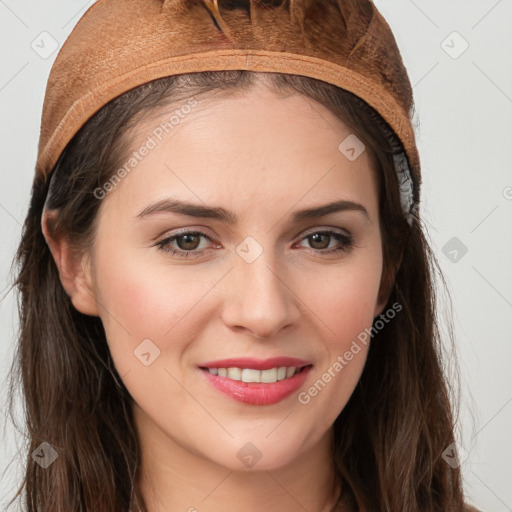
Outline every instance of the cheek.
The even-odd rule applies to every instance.
[[[373,320],[379,292],[382,268],[382,261],[379,252],[367,251],[365,254],[335,265],[328,266],[315,273],[314,280],[310,276],[303,280],[301,296],[308,307],[318,319],[318,324],[323,326],[330,347],[342,348],[347,343],[367,327],[371,326]]]
[[[194,307],[208,290],[208,280],[197,279],[191,271],[176,270],[160,265],[146,265],[143,259],[132,256],[98,259],[96,277],[100,289],[99,298],[102,321],[113,357],[126,366],[132,364],[133,352],[143,341],[149,339],[163,352],[165,347],[162,340],[173,340],[173,350],[180,350],[180,340],[187,339],[186,331]]]

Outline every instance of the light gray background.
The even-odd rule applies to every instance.
[[[512,113],[512,0],[376,0],[375,3],[394,31],[413,85],[417,112],[416,133],[422,164],[423,181],[422,214],[428,225],[430,238],[447,278],[453,300],[455,327],[462,381],[461,429],[459,442],[469,454],[462,465],[468,500],[486,512],[512,511],[512,373],[510,369],[512,358]],[[93,3],[80,0],[0,0],[0,167],[1,171],[0,202],[0,292],[0,379],[4,380],[12,357],[18,323],[14,292],[6,294],[10,281],[9,268],[20,237],[21,225],[27,211],[36,157],[41,112],[46,80],[57,51],[48,56],[53,38],[60,47],[85,9]],[[4,510],[21,470],[20,459],[6,468],[17,451],[16,440],[19,436],[4,414],[0,414],[0,426],[3,432],[0,456],[0,509]],[[1,393],[0,410],[5,413],[5,392]],[[467,247],[467,254],[461,254],[461,244]]]

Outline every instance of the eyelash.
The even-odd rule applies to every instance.
[[[299,241],[302,241],[316,234],[327,235],[342,242],[340,246],[326,250],[327,249],[311,249],[318,253],[328,254],[337,253],[342,251],[347,252],[354,247],[354,237],[350,234],[346,234],[341,232],[330,230],[322,230],[309,233]],[[185,258],[193,255],[198,257],[204,254],[205,250],[192,250],[188,251],[180,249],[180,250],[166,248],[169,244],[177,239],[187,235],[195,235],[202,236],[210,240],[210,237],[200,231],[186,231],[166,238],[158,242],[156,245],[159,249],[178,257]]]

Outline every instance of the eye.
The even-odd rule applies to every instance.
[[[199,231],[189,231],[187,232],[183,232],[164,239],[156,244],[160,249],[180,257],[188,257],[189,255],[200,256],[205,252],[197,249],[201,238],[211,239],[207,235]],[[171,246],[172,242],[176,242],[177,248]]]
[[[325,254],[334,253],[341,251],[347,251],[354,247],[354,239],[352,235],[344,232],[331,230],[327,230],[321,231],[312,232],[302,239],[302,241],[307,240],[315,251]],[[331,241],[336,241],[339,243],[329,248]]]

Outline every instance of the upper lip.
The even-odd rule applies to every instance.
[[[266,359],[258,359],[246,357],[240,358],[233,358],[211,361],[209,361],[199,364],[199,367],[212,368],[228,368],[232,367],[243,368],[248,368],[258,370],[264,370],[279,367],[301,367],[311,365],[311,362],[301,359],[289,357],[277,357]]]

